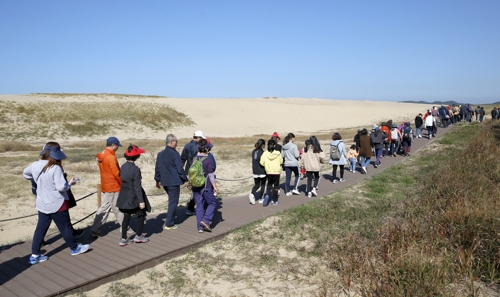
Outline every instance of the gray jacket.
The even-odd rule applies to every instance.
[[[300,155],[298,149],[297,145],[291,142],[287,142],[282,148],[281,153],[284,160],[284,166],[287,167],[297,167],[298,165],[298,159]]]

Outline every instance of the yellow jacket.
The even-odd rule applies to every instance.
[[[280,152],[276,150],[275,149],[272,153],[266,150],[262,155],[260,159],[260,164],[265,168],[266,174],[273,175],[279,175],[281,172],[281,164],[283,163],[283,159]]]

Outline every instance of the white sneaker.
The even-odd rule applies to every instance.
[[[291,192],[287,192],[286,195],[287,196],[291,196],[293,194]]]
[[[335,179],[336,180],[333,180],[334,185],[335,184],[339,182],[339,181]]]
[[[300,194],[298,190],[297,189],[293,189],[295,190],[292,190],[292,194],[297,195],[299,195]]]
[[[258,203],[262,204],[263,203],[263,199],[259,199],[258,202]]]
[[[363,172],[366,174],[367,172],[366,167],[362,167]]]
[[[308,198],[311,198],[312,196],[311,192],[310,191],[307,195]]]
[[[345,182],[345,179],[341,178],[340,181],[341,182]]]
[[[254,205],[255,203],[255,198],[253,194],[249,194],[249,198],[250,204]]]
[[[316,190],[314,187],[311,192],[313,196],[314,195],[316,198],[317,194]]]

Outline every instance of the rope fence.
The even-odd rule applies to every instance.
[[[0,223],[10,221],[36,216],[39,213],[34,213],[36,214],[32,214],[18,217],[0,220]],[[236,179],[225,179],[217,178],[217,180],[224,181],[238,181],[248,179],[254,177],[252,176],[248,177],[247,177]],[[92,192],[74,201],[76,201],[77,202],[87,198],[97,193],[98,192]],[[73,224],[73,225],[77,224],[86,219],[92,215],[96,213],[96,211],[92,212],[94,213],[89,214],[89,215]],[[147,194],[147,196],[159,196],[167,194],[165,192],[163,193]]]

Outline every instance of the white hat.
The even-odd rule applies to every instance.
[[[203,132],[199,130],[194,133],[194,137],[200,137],[204,139],[206,139],[206,138],[203,133]]]

